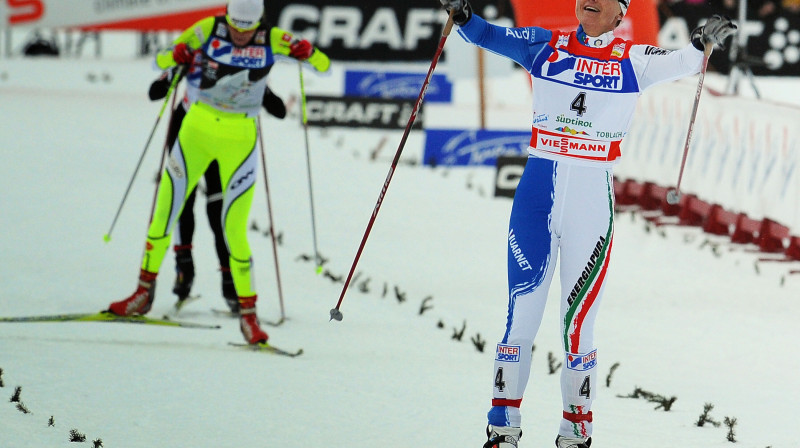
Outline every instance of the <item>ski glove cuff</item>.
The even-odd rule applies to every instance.
[[[153,101],[165,98],[169,90],[174,75],[175,67],[164,71],[156,80],[151,83],[148,94],[151,101]]]
[[[276,95],[267,87],[262,101],[262,105],[268,113],[280,119],[285,118],[286,114],[286,108],[284,103],[281,98]]]

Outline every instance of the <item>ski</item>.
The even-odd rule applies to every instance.
[[[291,357],[296,357],[304,353],[302,347],[296,351],[292,352],[281,349],[266,343],[252,344],[229,342],[229,345],[247,350],[253,351],[264,352],[279,355]]]
[[[129,323],[149,325],[204,329],[217,329],[222,328],[218,325],[212,325],[166,319],[161,319],[151,318],[144,316],[120,316],[106,311],[102,311],[97,313],[84,313],[30,316],[10,317],[0,317],[0,323],[45,322],[106,322]]]
[[[191,295],[182,300],[177,300],[171,309],[164,315],[163,319],[169,319],[173,317],[177,317],[181,310],[187,305],[200,299],[202,297],[199,295]]]
[[[238,318],[240,314],[229,310],[215,309],[211,309],[211,312],[216,315],[219,316],[231,318]]]
[[[219,316],[231,318],[239,318],[240,314],[229,310],[214,309],[210,309],[212,313]],[[263,318],[259,318],[259,323],[275,327],[280,325],[284,323],[286,319],[282,318],[276,322],[269,321]]]

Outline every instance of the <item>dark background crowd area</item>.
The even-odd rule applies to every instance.
[[[779,76],[800,76],[800,5],[800,0],[745,0],[745,21],[750,22],[762,22],[763,30],[757,34],[746,33],[746,45],[742,48],[735,42],[736,36],[729,38],[724,49],[713,53],[709,65],[709,70],[728,74],[737,63],[740,68],[750,69],[754,75]],[[661,0],[658,4],[659,21],[662,27],[672,18],[681,18],[685,20],[690,31],[704,19],[714,14],[727,15],[738,23],[742,21],[739,0]]]

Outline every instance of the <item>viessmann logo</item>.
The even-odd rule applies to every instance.
[[[623,85],[622,68],[620,61],[602,61],[570,55],[562,51],[557,51],[548,59],[543,71],[545,77],[583,87],[592,87],[596,89],[616,91],[622,90]]]
[[[576,153],[601,154],[605,155],[611,146],[608,142],[573,139],[566,137],[557,137],[541,134],[538,139],[538,148],[545,149],[561,153]]]

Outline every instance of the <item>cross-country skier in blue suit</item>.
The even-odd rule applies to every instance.
[[[453,10],[458,32],[466,41],[515,61],[531,74],[533,93],[532,130],[528,160],[513,202],[508,231],[508,312],[503,339],[498,343],[494,362],[492,407],[488,413],[487,440],[483,448],[516,448],[522,434],[520,406],[530,373],[532,345],[540,325],[557,258],[560,254],[560,338],[565,352],[560,384],[563,408],[555,443],[558,448],[587,448],[591,446],[592,424],[591,406],[596,394],[598,357],[593,338],[594,323],[608,271],[613,238],[614,203],[612,166],[620,160],[620,143],[630,127],[638,97],[650,86],[699,73],[702,65],[705,45],[718,45],[737,29],[730,19],[715,15],[693,32],[691,44],[675,52],[648,45],[636,45],[613,34],[627,12],[629,0],[576,0],[576,16],[581,25],[573,33],[534,27],[510,28],[492,25],[474,13],[467,0],[439,0],[448,11]]]

